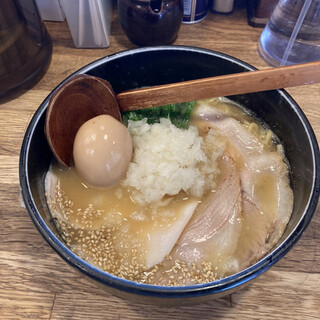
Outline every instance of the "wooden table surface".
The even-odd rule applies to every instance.
[[[124,35],[115,12],[113,17],[110,47],[105,49],[75,49],[67,24],[58,22],[47,22],[46,26],[53,40],[53,53],[50,67],[40,82],[29,91],[17,98],[0,106],[0,290],[0,319],[197,319],[320,319],[320,211],[319,206],[311,223],[302,237],[292,250],[270,270],[265,273],[248,286],[231,295],[199,305],[168,308],[139,304],[117,298],[83,276],[62,260],[39,234],[24,208],[20,204],[20,197],[18,169],[20,147],[27,126],[36,109],[53,88],[66,77],[81,67],[103,56],[135,47]],[[223,52],[245,61],[259,68],[268,68],[267,64],[259,55],[257,48],[258,40],[262,30],[247,26],[246,9],[240,9],[229,15],[220,15],[210,12],[204,21],[191,25],[183,25],[175,44],[196,46]],[[288,90],[305,112],[319,140],[320,136],[320,84],[293,88]]]

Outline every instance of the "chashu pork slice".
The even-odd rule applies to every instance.
[[[216,191],[208,195],[198,206],[193,216],[181,235],[172,253],[172,258],[180,261],[184,261],[187,265],[195,264],[200,267],[202,262],[211,262],[215,267],[215,272],[218,277],[222,276],[228,268],[229,259],[236,250],[241,228],[242,220],[240,180],[239,174],[236,169],[235,163],[231,157],[225,155],[222,157],[221,170],[223,179]]]
[[[254,155],[264,152],[264,145],[255,135],[250,132],[237,120],[226,115],[206,104],[201,104],[197,109],[197,113],[200,115],[196,121],[197,125],[205,132],[212,128],[218,131],[221,135],[227,139],[228,145],[228,150],[239,166],[240,163],[240,170],[245,165],[244,161]]]
[[[236,272],[250,265],[268,252],[278,240],[283,232],[292,212],[293,204],[293,192],[290,186],[288,175],[288,167],[283,158],[279,153],[265,150],[263,143],[258,140],[252,133],[242,126],[240,122],[221,113],[208,105],[203,104],[198,111],[201,119],[210,121],[202,124],[210,128],[214,128],[228,139],[229,150],[237,161],[240,170],[241,180],[243,216],[243,226],[239,241],[238,249],[233,260],[233,272]]]
[[[281,155],[276,152],[265,152],[253,156],[249,159],[246,159],[246,168],[241,175],[242,189],[254,199],[259,207],[265,212],[270,212],[273,216],[273,220],[278,220],[285,224],[288,222],[293,208],[293,192],[290,186],[288,174],[288,168]]]
[[[269,215],[264,214],[253,199],[247,194],[243,192],[242,196],[243,218],[242,231],[240,235],[237,249],[231,261],[230,266],[232,273],[242,270],[251,265],[260,257],[267,253],[269,249],[266,243],[268,234],[273,224],[273,222]]]
[[[246,164],[246,169],[242,172],[241,176],[243,200],[243,218],[244,216],[243,229],[239,241],[239,245],[235,257],[235,262],[238,269],[243,269],[249,266],[270,251],[282,235],[287,224],[290,218],[293,206],[293,192],[290,186],[287,171],[287,167],[278,153],[274,152],[260,154],[252,157]]]
[[[184,202],[184,205],[177,210],[176,215],[178,217],[169,224],[165,224],[151,228],[153,229],[146,233],[146,243],[145,264],[148,269],[159,263],[161,263],[165,258],[172,250],[183,230],[191,218],[198,204],[198,199],[189,199]]]

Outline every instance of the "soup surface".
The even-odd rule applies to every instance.
[[[142,283],[175,286],[210,282],[237,272],[253,264],[268,252],[280,238],[290,217],[293,204],[293,194],[289,184],[288,167],[281,144],[267,126],[253,118],[245,110],[225,98],[197,101],[192,114],[189,129],[178,129],[167,119],[162,119],[159,124],[149,125],[143,120],[129,123],[129,129],[133,142],[133,157],[126,175],[117,185],[101,189],[88,186],[73,168],[63,168],[54,162],[46,175],[46,189],[48,204],[61,237],[69,248],[84,260],[113,275]]]

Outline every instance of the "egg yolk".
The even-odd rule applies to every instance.
[[[89,185],[102,188],[112,186],[119,182],[126,172],[132,157],[132,141],[128,129],[120,122],[111,116],[107,115],[101,115],[87,121],[81,126],[76,135],[73,148],[73,155],[75,167],[77,171]]]

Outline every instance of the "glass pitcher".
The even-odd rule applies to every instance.
[[[280,0],[277,5],[270,19],[264,29],[260,37],[259,44],[259,51],[263,58],[272,65],[276,66],[289,65],[320,60],[320,0]]]

